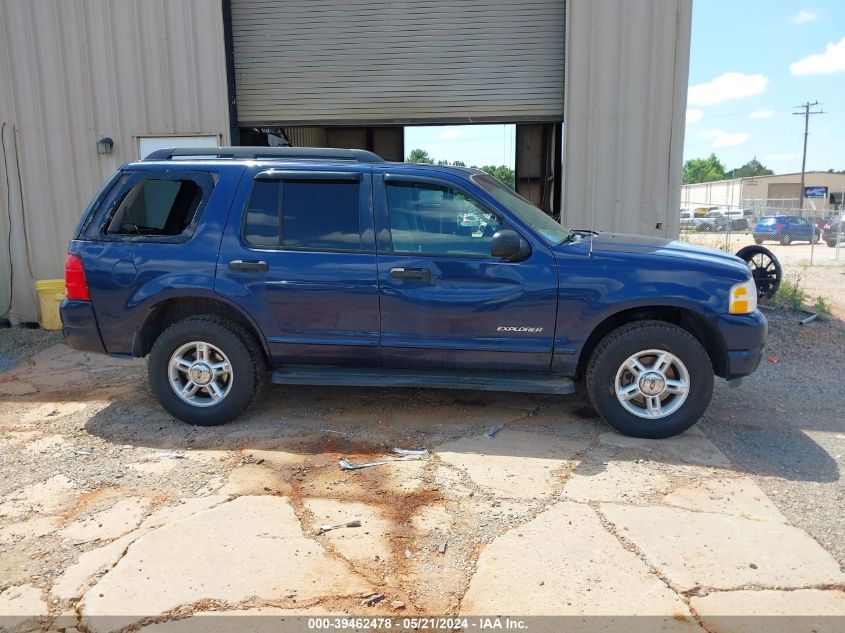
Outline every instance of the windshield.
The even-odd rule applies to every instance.
[[[471,177],[474,182],[480,186],[521,220],[538,232],[550,245],[555,246],[560,244],[568,239],[570,235],[570,231],[557,222],[540,209],[492,177],[486,174],[475,174]]]

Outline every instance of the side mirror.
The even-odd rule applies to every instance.
[[[520,261],[528,257],[531,252],[530,246],[526,240],[521,237],[515,231],[508,229],[504,229],[496,232],[492,237],[491,244],[491,256],[502,259],[506,261]]]

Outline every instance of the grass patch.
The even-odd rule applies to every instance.
[[[817,313],[819,320],[828,320],[831,316],[831,311],[830,306],[826,299],[822,296],[818,296],[815,301],[813,305],[813,311]]]
[[[805,292],[800,287],[799,282],[792,282],[788,280],[783,280],[772,300],[774,304],[780,307],[787,307],[795,311],[800,311],[807,297]]]

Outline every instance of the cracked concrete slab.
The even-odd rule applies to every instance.
[[[703,597],[695,597],[690,600],[691,605],[699,614],[705,627],[712,633],[791,633],[798,631],[811,631],[815,633],[840,633],[845,615],[845,592],[838,590],[805,589],[792,591],[781,591],[777,590],[717,592]]]
[[[225,495],[209,495],[209,496],[185,498],[179,500],[175,503],[158,507],[141,523],[140,528],[152,528],[159,527],[167,523],[174,522],[215,506],[227,501],[229,497]]]
[[[3,626],[11,630],[25,622],[37,623],[39,618],[48,614],[47,603],[43,600],[41,590],[29,584],[9,587],[0,593],[0,616]]]
[[[576,468],[563,490],[564,497],[578,502],[609,502],[630,503],[646,501],[655,494],[670,487],[670,479],[657,468],[627,460],[606,461],[599,467],[594,463],[587,465],[583,463]],[[589,470],[585,474],[582,470]]]
[[[114,566],[121,557],[130,544],[145,534],[147,530],[137,530],[121,537],[104,546],[82,553],[76,563],[67,568],[55,581],[50,591],[52,596],[61,600],[77,599],[81,597],[93,581],[97,575]]]
[[[304,500],[304,505],[313,515],[312,529],[315,533],[321,524],[340,525],[356,520],[361,520],[361,527],[353,528],[341,528],[329,531],[320,537],[326,541],[346,560],[361,562],[370,562],[377,556],[386,561],[392,555],[387,537],[392,525],[381,516],[376,508],[367,504],[318,498]]]
[[[86,542],[116,538],[136,528],[144,517],[151,503],[149,499],[141,497],[131,497],[120,499],[110,508],[90,514],[84,514],[59,531],[59,536],[77,542]]]
[[[710,479],[702,479],[694,485],[684,486],[665,496],[663,502],[669,505],[697,511],[728,514],[761,521],[775,521],[786,523],[785,518],[757,484],[749,477],[733,478],[718,477]]]
[[[571,440],[523,431],[515,431],[504,429],[491,439],[483,435],[465,438],[435,447],[435,453],[440,460],[467,473],[474,483],[486,487],[501,497],[531,499],[551,495],[559,479],[555,472],[564,466],[573,455],[587,447],[587,441]]]
[[[460,612],[467,615],[493,614],[611,616],[622,614],[677,617],[675,630],[691,631],[690,614],[684,602],[663,583],[632,553],[623,548],[617,539],[603,528],[596,513],[587,505],[560,501],[523,526],[514,528],[488,545],[479,558],[476,572],[463,599]]]
[[[370,588],[365,581],[351,573],[346,564],[329,557],[318,543],[302,534],[299,522],[287,500],[281,496],[242,497],[163,526],[145,535],[130,546],[125,556],[86,593],[81,604],[82,621],[93,630],[99,630],[105,621],[96,617],[121,614],[120,619],[109,618],[108,627],[126,626],[144,617],[167,612],[182,605],[207,600],[217,600],[235,603],[254,597],[272,598],[289,594],[306,601],[322,597],[354,594]]]
[[[629,449],[637,449],[647,456],[660,461],[702,465],[723,468],[731,467],[731,462],[711,441],[695,430],[662,440],[653,440],[629,437],[614,432],[604,433],[599,436],[600,444],[605,446]]]
[[[57,474],[44,481],[34,483],[26,486],[12,495],[12,499],[0,505],[0,516],[21,517],[31,511],[47,514],[56,512],[72,501],[76,495],[76,483],[63,474]]]
[[[835,560],[802,530],[774,521],[760,521],[721,514],[689,511],[684,509],[652,506],[647,507],[603,504],[600,510],[615,527],[617,533],[637,546],[651,564],[684,591],[698,586],[727,589],[750,585],[760,585],[776,587],[797,587],[845,582],[845,578]]]

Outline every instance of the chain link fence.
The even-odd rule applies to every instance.
[[[841,205],[828,205],[818,209],[806,199],[804,208],[799,208],[799,199],[784,198],[780,199],[743,199],[741,204],[712,204],[698,200],[684,200],[680,212],[681,240],[738,255],[747,262],[761,293],[761,307],[766,308],[786,308],[800,319],[825,318],[831,315],[831,307],[845,305],[845,285],[842,281],[845,270],[845,208]]]

